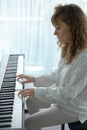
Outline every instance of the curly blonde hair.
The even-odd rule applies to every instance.
[[[75,56],[85,48],[87,47],[87,19],[86,15],[78,5],[74,4],[68,4],[64,5],[57,5],[55,8],[54,14],[52,15],[51,20],[51,21],[53,25],[57,24],[58,19],[60,19],[64,22],[69,26],[71,30],[70,30],[72,35],[72,39],[70,41],[66,41],[68,42],[64,44],[60,43],[60,46],[62,50],[62,57],[65,58],[66,63],[69,64],[70,64]]]

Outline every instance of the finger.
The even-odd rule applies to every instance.
[[[24,74],[20,74],[15,77],[22,77],[23,75]]]
[[[16,77],[18,78],[16,79],[25,78],[27,77],[23,74],[18,75]]]
[[[21,96],[26,97],[28,96],[27,93],[23,92],[22,94],[21,92]]]
[[[21,95],[21,92],[22,94],[24,90],[21,90],[18,94],[18,96]]]
[[[21,77],[23,78],[20,77],[16,79],[18,80],[17,81],[23,84],[27,83],[28,82],[25,78]]]
[[[20,95],[23,93],[28,91],[30,89],[24,89],[20,90],[21,91],[17,94]]]
[[[29,93],[25,91],[26,92],[22,92],[19,94],[23,97],[29,97],[31,95]]]

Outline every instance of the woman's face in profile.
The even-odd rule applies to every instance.
[[[54,35],[56,35],[59,41],[59,42],[64,43],[65,43],[70,40],[71,40],[71,34],[70,27],[64,22],[60,19],[59,18],[54,26],[55,28]]]

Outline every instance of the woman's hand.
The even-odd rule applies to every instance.
[[[34,77],[30,77],[30,76],[23,74],[19,74],[21,75],[17,75],[17,80],[23,84],[27,83],[31,83],[35,82],[35,78]]]
[[[24,97],[26,97],[33,98],[34,96],[34,89],[32,88],[28,88],[30,89],[25,89],[20,91],[18,94],[19,97],[20,95]]]

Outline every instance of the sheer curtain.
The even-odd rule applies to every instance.
[[[57,65],[58,53],[58,51],[56,41],[57,40],[55,36],[53,35],[54,31],[54,29],[51,23],[50,19],[53,12],[56,4],[60,4],[71,3],[71,0],[0,0],[0,54],[5,52],[10,53],[19,54],[21,53],[25,54],[25,66],[26,72],[27,74],[29,70],[32,71],[32,67],[34,71],[35,70],[35,66],[39,71],[40,69],[43,73],[46,72],[50,71],[51,69]],[[75,3],[82,7],[87,14],[87,0],[73,0],[73,3]]]

